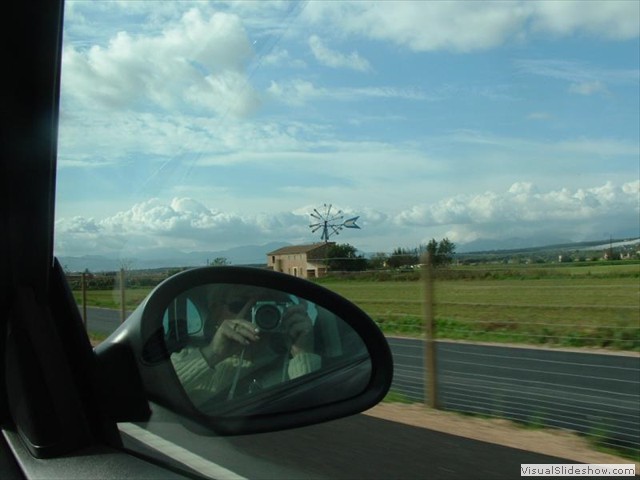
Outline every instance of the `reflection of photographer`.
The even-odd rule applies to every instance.
[[[231,385],[233,391],[239,378],[260,371],[260,378],[254,378],[255,383],[265,387],[302,376],[320,368],[320,357],[314,353],[313,322],[306,302],[277,291],[241,285],[212,285],[208,297],[208,315],[204,323],[210,339],[202,348],[188,347],[171,355],[172,363],[187,393],[194,390],[216,392]],[[267,365],[276,365],[270,371]]]

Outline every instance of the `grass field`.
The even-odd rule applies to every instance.
[[[87,306],[115,309],[120,309],[120,290],[89,290],[87,293]],[[130,311],[135,309],[144,299],[153,288],[149,287],[147,288],[130,288],[125,291],[125,308]],[[74,296],[79,306],[82,302],[82,296],[80,291],[73,291]]]
[[[638,279],[569,279],[520,280],[446,281],[436,282],[434,287],[436,330],[438,338],[458,339],[570,346],[588,346],[640,351],[640,309]],[[419,282],[346,282],[329,282],[325,286],[350,299],[368,313],[386,333],[421,337],[423,332],[423,284]]]
[[[452,269],[435,281],[434,289],[437,338],[579,347],[590,347],[640,351],[640,265],[636,264],[593,266],[563,266],[544,268],[537,266],[499,266],[495,268],[463,267]],[[423,310],[424,284],[420,281],[375,281],[376,276],[367,279],[327,278],[320,280],[321,284],[351,300],[371,316],[388,335],[423,336]],[[119,308],[119,293],[115,291],[88,291],[88,304],[109,308]],[[127,309],[132,309],[146,296],[150,288],[128,289],[125,296]]]

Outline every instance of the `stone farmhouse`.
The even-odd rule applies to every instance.
[[[298,277],[307,279],[320,277],[327,273],[327,268],[323,261],[327,256],[328,249],[336,243],[334,242],[325,242],[305,245],[287,246],[271,252],[267,253],[267,267],[271,270],[286,273]]]

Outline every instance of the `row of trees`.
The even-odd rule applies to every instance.
[[[421,245],[415,248],[396,248],[390,255],[382,252],[376,253],[369,258],[357,253],[357,249],[349,244],[335,244],[327,251],[327,266],[334,271],[360,271],[370,269],[399,268],[417,265],[423,262],[424,255],[428,255],[434,266],[446,266],[452,262],[455,252],[455,244],[445,237],[439,241],[432,239],[425,245]]]

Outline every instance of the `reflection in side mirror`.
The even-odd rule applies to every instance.
[[[287,399],[269,407],[269,413],[283,412],[292,407],[305,408],[354,397],[365,389],[371,377],[371,364],[365,344],[348,324],[330,311],[300,297],[277,290],[254,286],[222,283],[204,285],[186,291],[170,303],[163,317],[172,321],[163,323],[166,346],[180,384],[195,407],[206,415],[265,414],[265,400],[271,397]],[[315,385],[324,386],[336,375],[342,379],[329,394],[311,396],[307,394]],[[190,329],[194,318],[201,320],[202,329]],[[176,332],[183,332],[176,340]],[[183,317],[174,312],[183,312]]]
[[[321,422],[357,413],[373,406],[383,398],[391,384],[393,368],[389,346],[378,327],[363,311],[342,297],[314,283],[281,273],[248,267],[208,267],[184,271],[166,280],[153,290],[121,327],[95,349],[103,369],[109,370],[113,353],[128,349],[135,360],[141,382],[139,395],[180,415],[190,427],[226,434],[254,433],[289,428]],[[138,390],[129,385],[117,385],[116,371],[112,369],[115,390],[132,395]],[[117,421],[129,421],[133,416],[121,409]],[[124,398],[120,405],[127,406]]]

